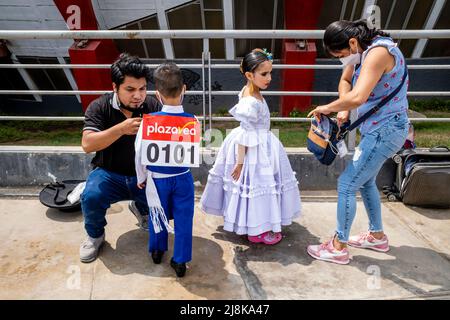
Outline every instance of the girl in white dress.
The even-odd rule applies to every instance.
[[[296,218],[300,216],[301,206],[298,182],[292,169],[284,148],[278,139],[270,130],[270,112],[267,104],[260,91],[267,88],[271,81],[272,61],[272,55],[265,50],[255,49],[244,57],[241,63],[241,73],[245,76],[247,83],[239,94],[239,102],[228,111],[240,124],[225,139],[218,153],[214,166],[209,172],[208,181],[200,202],[201,209],[208,214],[224,216],[224,230],[242,235],[247,234],[249,241],[267,244],[275,244],[282,240],[281,226],[289,225]]]

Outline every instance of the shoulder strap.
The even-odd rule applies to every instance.
[[[405,62],[404,72],[402,80],[398,87],[390,94],[379,102],[378,104],[359,118],[348,127],[346,131],[350,131],[354,129],[376,112],[394,97],[400,90],[405,82],[408,73],[407,70],[406,64]]]

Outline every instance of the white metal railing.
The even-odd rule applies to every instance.
[[[99,95],[111,92],[111,90],[0,90],[0,95],[22,95],[27,94],[32,95],[36,94],[43,95]],[[264,91],[264,96],[338,96],[338,92],[320,91]],[[409,91],[408,96],[450,96],[450,91]],[[208,92],[212,95],[229,96],[233,96],[238,94],[239,90],[231,91],[212,91]],[[188,95],[199,95],[203,94],[203,91],[188,90],[185,94]],[[150,90],[146,94],[155,94],[156,91]]]
[[[199,117],[203,122],[203,128],[206,128],[206,120],[209,119],[209,128],[212,128],[212,121],[233,121],[232,117],[212,117],[212,95],[236,95],[239,91],[212,91],[211,69],[222,69],[239,68],[238,64],[211,64],[211,55],[209,51],[209,39],[319,39],[323,37],[324,30],[88,30],[84,31],[36,30],[0,30],[0,39],[8,40],[13,39],[176,39],[180,38],[197,39],[203,39],[203,50],[201,58],[202,64],[178,64],[182,68],[202,69],[202,91],[188,90],[186,95],[202,95],[203,116]],[[395,39],[450,39],[450,29],[440,29],[438,30],[385,30]],[[0,64],[0,68],[33,69],[101,69],[110,68],[110,64]],[[65,95],[102,94],[111,91],[97,90],[0,90],[0,94],[21,95],[25,94],[44,95]],[[338,96],[338,92],[296,91],[265,91],[264,95],[283,96]],[[31,121],[42,120],[51,121],[58,120],[81,121],[84,117],[38,117],[0,116],[0,120],[12,120]],[[290,65],[274,64],[273,69],[341,69],[341,65],[312,65],[296,64]],[[450,91],[409,91],[408,96],[450,96]],[[409,70],[439,69],[444,70],[450,69],[450,65],[437,65],[408,65]],[[310,122],[309,118],[293,118],[271,117],[272,121],[293,122]],[[410,119],[414,122],[450,122],[450,118],[427,118],[425,119]],[[353,149],[355,145],[356,132],[352,131],[349,135],[349,149]],[[155,68],[158,64],[148,64],[150,68]],[[208,101],[208,118],[206,114],[206,101]],[[148,91],[149,94],[154,94],[154,91]]]
[[[0,120],[11,121],[84,121],[84,116],[1,116]],[[310,118],[298,117],[289,118],[285,117],[271,117],[271,121],[278,122],[291,122],[308,123],[312,120]],[[433,122],[437,123],[442,122],[450,122],[450,118],[411,118],[410,121],[419,123],[420,122]],[[213,116],[211,121],[224,122],[234,122],[235,120],[233,117]],[[202,120],[206,117],[201,116],[197,116],[198,120]]]
[[[209,30],[86,30],[80,31],[58,30],[0,30],[0,38],[3,39],[182,39],[276,39],[323,39],[324,30],[221,30],[211,29]],[[445,39],[449,38],[450,29],[434,29],[430,30],[386,30],[394,39]]]
[[[17,63],[19,64],[0,64],[0,69],[76,69],[109,69],[112,64],[23,64]],[[342,69],[342,65],[330,64],[313,65],[301,64],[273,64],[273,69],[319,69],[317,70],[326,69]],[[450,65],[421,64],[419,65],[408,65],[408,69],[450,69]],[[211,69],[239,69],[239,64],[211,64]],[[181,68],[185,68],[198,69],[202,68],[202,64],[176,64]],[[147,67],[152,68],[156,68],[159,64],[146,64]]]

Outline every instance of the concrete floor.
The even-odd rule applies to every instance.
[[[323,201],[310,195],[303,204],[303,216],[284,229],[284,240],[275,246],[250,245],[246,238],[222,231],[222,218],[202,214],[197,208],[194,221],[193,257],[185,278],[177,279],[169,265],[171,251],[165,255],[162,264],[154,265],[147,253],[148,234],[138,229],[133,215],[129,212],[126,202],[117,203],[110,208],[107,215],[106,242],[97,260],[89,264],[80,263],[78,256],[79,245],[85,236],[81,212],[66,213],[44,207],[35,199],[0,198],[0,299],[337,299],[450,299],[450,210],[434,210],[406,207],[399,203],[383,203],[384,228],[390,238],[391,250],[387,253],[350,248],[354,260],[348,265],[344,266],[313,260],[305,251],[307,245],[326,240],[334,233],[336,200]],[[367,229],[367,219],[363,205],[359,201],[357,216],[352,229],[354,233]]]

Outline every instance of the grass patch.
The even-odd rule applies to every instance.
[[[442,145],[450,146],[450,123],[415,123],[414,127],[416,135],[415,142],[418,147],[425,147],[427,148]]]
[[[306,147],[306,137],[308,133],[309,129],[309,124],[305,123],[297,123],[291,124],[284,122],[272,122],[271,127],[272,132],[277,135],[280,140],[285,147]],[[221,144],[227,133],[234,128],[238,126],[238,122],[232,122],[222,123],[216,122],[218,123],[213,123],[213,128],[220,131],[220,137],[218,133],[213,134],[214,139],[212,141],[210,145],[212,147],[220,147]]]
[[[44,146],[80,146],[81,142],[82,122],[30,122],[4,121],[0,123],[0,145],[21,145]],[[415,123],[416,141],[417,146],[427,148],[439,145],[445,145],[450,146],[450,123]],[[306,147],[306,138],[309,128],[309,124],[305,123],[297,123],[273,122],[270,128],[278,130],[279,139],[285,147]],[[238,126],[238,122],[231,122],[221,123],[217,122],[213,124],[213,128],[220,130],[224,139],[226,132]],[[222,140],[218,139],[212,146],[219,146]],[[356,140],[359,141],[359,134]]]
[[[51,146],[74,145],[81,145],[81,135],[83,123],[79,121],[56,121],[58,122],[50,121],[0,121],[0,144],[7,145],[42,145]]]
[[[450,113],[450,100],[446,100],[437,98],[431,98],[433,99],[422,100],[408,99],[409,104],[409,108],[415,111],[420,112],[438,111],[448,113],[446,114]]]
[[[5,145],[61,146],[65,145],[70,146],[80,146],[83,122],[78,121],[0,121],[0,144]],[[415,123],[414,126],[416,134],[416,143],[418,147],[428,148],[439,145],[445,145],[450,146],[450,123]],[[296,123],[278,122],[274,121],[270,124],[272,129],[277,129],[280,140],[285,147],[306,147],[306,138],[309,128],[309,123]],[[416,100],[410,100],[410,108],[415,111],[422,113],[428,117],[438,118],[441,117],[450,117],[450,100],[434,99],[424,101]],[[223,139],[227,130],[230,130],[240,125],[236,122],[213,122],[213,128],[220,130]],[[290,113],[290,117],[306,117],[308,111],[302,112],[295,110]],[[219,110],[217,116],[229,116],[228,111],[224,108]],[[212,146],[219,146],[223,140],[219,138]],[[275,111],[271,115],[274,117],[280,116]],[[357,135],[357,142],[359,142],[359,135]]]
[[[271,130],[275,129],[278,130],[280,140],[285,147],[306,147],[306,138],[310,127],[310,123],[296,123],[276,122],[271,123]]]

